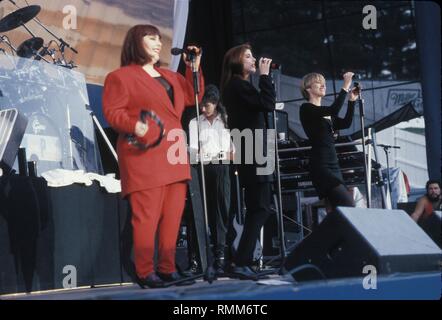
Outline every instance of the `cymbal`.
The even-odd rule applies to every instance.
[[[17,55],[24,58],[29,58],[36,54],[36,53],[43,45],[43,39],[39,37],[35,37],[27,40],[22,43],[21,43],[17,49]]]
[[[39,5],[29,5],[31,6],[24,7],[13,12],[6,16],[0,20],[0,32],[4,32],[12,30],[20,26],[21,25],[26,23],[34,18],[40,12],[41,8]]]

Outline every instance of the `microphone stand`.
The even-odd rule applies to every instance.
[[[114,158],[118,165],[118,156],[112,144],[104,131],[104,130],[94,112],[91,110],[89,105],[86,105],[86,109],[88,110],[91,117],[95,125],[99,131],[103,138],[109,150],[112,154]]]
[[[0,34],[0,43],[4,42],[5,44],[9,46],[9,47],[13,52],[13,53],[17,54],[17,48],[14,47],[10,42],[8,37],[4,36],[1,36]],[[2,48],[2,51],[6,53]]]
[[[273,122],[275,133],[275,158],[276,166],[275,164],[277,181],[276,187],[278,204],[277,205],[277,219],[279,240],[279,244],[280,256],[281,260],[279,269],[278,274],[284,274],[284,266],[286,258],[286,251],[285,236],[283,216],[282,207],[282,200],[281,183],[280,172],[279,157],[278,142],[277,123],[276,108],[273,111]],[[272,83],[274,84],[273,79],[273,75],[271,72]]]
[[[195,105],[197,116],[197,137],[199,152],[199,159],[202,187],[203,208],[204,214],[204,219],[206,247],[206,254],[208,261],[210,256],[210,241],[208,220],[207,205],[206,189],[205,184],[204,165],[201,144],[199,137],[200,133],[199,116],[200,117],[198,96],[199,92],[199,71],[197,70],[195,65],[196,55],[194,52],[189,52],[188,57],[191,62],[191,66],[193,77],[194,97]],[[194,280],[203,277],[205,281],[209,282],[211,284],[216,278],[215,270],[211,264],[207,262],[207,267],[205,272],[199,275],[188,277],[175,281],[169,283],[165,286],[168,287],[190,280]]]
[[[389,150],[390,148],[394,148],[398,149],[400,148],[399,146],[395,146],[380,144],[378,144],[378,146],[383,148],[384,151],[386,156],[387,174],[387,179],[388,181],[387,186],[390,197],[391,209],[392,207],[392,197],[391,188],[390,171],[389,173],[390,168],[389,163]]]
[[[356,101],[357,101],[359,107],[360,121],[361,129],[362,147],[364,164],[365,180],[365,185],[367,200],[367,208],[371,208],[371,188],[370,190],[371,182],[369,176],[367,160],[367,153],[365,144],[366,138],[365,139],[364,108],[364,101],[361,94],[362,90],[361,87],[358,82],[355,82],[355,86],[359,88],[359,93],[358,97]]]
[[[275,132],[275,136],[274,140],[275,146],[275,156],[276,182],[276,195],[277,201],[276,206],[277,211],[276,214],[278,230],[279,245],[280,257],[280,265],[277,273],[281,275],[285,273],[285,269],[284,266],[286,258],[286,251],[285,236],[283,220],[282,203],[281,181],[280,176],[279,158],[278,149],[277,119],[276,112],[275,108],[272,113],[273,119],[273,124]],[[265,271],[258,274],[261,275],[265,275],[274,273],[276,271]],[[273,75],[270,70],[270,75],[274,89],[276,91],[274,83]],[[272,261],[278,258],[276,257],[271,260]]]
[[[200,132],[199,117],[200,117],[198,96],[199,92],[199,72],[195,65],[196,55],[194,52],[190,52],[189,57],[191,61],[191,65],[193,77],[194,95],[195,105],[197,116],[197,138],[199,150],[200,169],[202,185],[202,189],[204,218],[205,229],[206,245],[206,255],[209,260],[210,252],[209,248],[210,246],[210,241],[208,220],[207,201],[205,181],[204,164],[203,160],[202,147],[200,139]],[[203,279],[211,283],[216,279],[215,272],[213,266],[209,263],[207,263],[207,268]]]
[[[377,170],[378,176],[378,180],[376,183],[377,186],[380,187],[383,204],[383,208],[386,209],[392,209],[391,205],[391,198],[388,187],[386,185],[383,174],[382,173],[381,166],[379,163],[379,159],[377,151],[377,146],[378,148],[376,133],[374,132],[374,128],[371,128],[373,132],[372,131],[372,136],[373,150],[375,158],[376,163],[374,168]],[[387,203],[387,199],[390,202],[390,203]],[[387,189],[388,190],[385,190],[385,186]]]

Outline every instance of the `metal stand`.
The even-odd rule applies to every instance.
[[[386,156],[387,172],[387,184],[388,190],[391,196],[391,182],[389,168],[390,170],[389,161],[389,149],[388,151],[389,146],[383,146],[384,151]]]
[[[189,57],[191,61],[191,66],[193,75],[194,95],[195,105],[197,116],[197,137],[199,152],[200,169],[202,185],[202,191],[203,205],[205,229],[206,243],[206,255],[209,260],[210,252],[209,248],[210,246],[210,241],[208,219],[207,202],[207,198],[205,182],[204,164],[203,160],[202,147],[200,139],[200,132],[199,117],[200,117],[198,96],[199,92],[199,73],[195,65],[196,55],[190,52]],[[212,283],[216,278],[215,272],[212,265],[208,262],[207,268],[204,275],[204,279],[210,283]]]
[[[282,207],[282,202],[281,181],[280,174],[279,157],[278,144],[277,123],[276,110],[273,110],[272,117],[273,115],[273,125],[275,132],[274,140],[275,148],[275,158],[276,180],[276,208],[277,212],[276,213],[278,232],[280,257],[280,266],[278,269],[278,274],[282,274],[285,273],[284,269],[284,265],[286,257],[287,249],[286,251],[285,237],[283,216]],[[273,75],[271,72],[270,75],[274,85]],[[272,259],[272,261],[276,259]]]
[[[208,220],[207,205],[206,189],[205,184],[204,165],[200,139],[199,138],[200,134],[199,117],[200,117],[198,96],[199,92],[199,73],[195,65],[196,55],[191,51],[188,55],[191,62],[191,67],[193,75],[194,97],[195,105],[197,116],[197,137],[199,152],[199,161],[202,186],[203,209],[204,213],[204,220],[206,243],[206,255],[209,261],[210,251],[209,249],[210,245],[210,241]],[[208,262],[205,272],[202,274],[184,278],[180,280],[168,283],[167,287],[171,286],[190,280],[198,279],[204,276],[204,280],[211,283],[216,280],[216,276],[215,271],[212,265]]]
[[[237,205],[238,223],[242,225],[244,225],[245,219],[245,215],[244,217],[245,211],[245,210],[241,205],[241,198],[242,200],[241,192],[242,194],[241,189],[239,181],[239,175],[238,170],[236,167],[234,171],[236,187],[237,201]]]
[[[0,35],[0,43],[4,42],[7,46],[8,45],[11,50],[16,54],[17,52],[17,48],[14,47],[10,42],[8,37]]]
[[[383,208],[386,209],[390,209],[392,208],[391,203],[391,199],[390,190],[387,186],[387,190],[385,190],[386,183],[385,183],[382,172],[377,152],[377,144],[376,135],[374,131],[372,134],[373,149],[376,163],[377,162],[378,163],[376,169],[380,178],[381,179],[377,182],[377,186],[381,188],[381,192],[383,204]],[[373,127],[372,130],[374,130]],[[386,200],[389,199],[388,201]]]
[[[88,105],[86,105],[86,109],[90,111],[90,115],[92,118],[95,125],[99,131],[106,143],[109,149],[114,157],[116,162],[118,163],[118,157],[116,152],[110,141],[107,136],[98,120],[93,111],[90,110],[90,106]]]
[[[277,221],[278,227],[279,245],[281,262],[278,274],[283,274],[283,267],[285,262],[286,256],[286,252],[285,237],[283,216],[282,207],[282,201],[281,184],[278,147],[277,123],[276,118],[276,109],[273,112],[273,118],[275,134],[275,164],[277,181],[276,187],[278,204],[277,205]],[[299,208],[296,209],[299,210]]]
[[[362,147],[364,162],[364,168],[366,180],[365,182],[365,186],[367,198],[367,207],[370,208],[371,206],[371,176],[369,173],[367,161],[367,152],[365,144],[366,139],[365,135],[364,112],[364,100],[362,99],[361,90],[359,83],[355,82],[355,86],[359,88],[359,95],[357,100],[359,108],[360,117],[361,133],[362,143]]]
[[[400,147],[399,146],[395,146],[380,144],[377,145],[380,147],[382,147],[385,153],[386,157],[386,161],[387,169],[386,167],[387,175],[387,184],[388,192],[390,196],[390,208],[392,208],[391,186],[390,174],[389,169],[390,171],[389,160],[389,149],[393,148],[400,149]]]

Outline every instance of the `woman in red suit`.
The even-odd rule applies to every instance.
[[[191,69],[184,53],[183,57],[187,66],[185,78],[181,74],[157,67],[162,46],[159,30],[153,25],[138,25],[131,28],[126,35],[121,56],[121,67],[106,76],[103,95],[103,110],[106,120],[119,134],[117,145],[123,198],[127,196],[131,204],[135,263],[138,284],[142,287],[162,287],[168,282],[182,279],[175,269],[176,242],[182,214],[184,208],[187,186],[186,181],[191,178],[188,160],[177,163],[171,159],[177,155],[169,150],[180,150],[186,154],[179,155],[187,160],[185,139],[180,122],[185,107],[194,105],[194,94]],[[164,124],[165,135],[158,146],[145,150],[140,150],[127,142],[126,135],[132,135],[142,144],[152,143],[159,134],[159,126],[146,124],[139,120],[141,110],[150,110],[155,112]],[[153,261],[155,237],[158,231],[158,259],[156,269]],[[200,79],[201,88],[199,100],[204,92],[204,82],[201,74]],[[195,65],[199,70],[201,53],[197,53]],[[173,137],[170,142],[167,138],[170,131]],[[195,46],[187,48],[199,51]],[[194,282],[186,281],[181,284],[190,284]]]

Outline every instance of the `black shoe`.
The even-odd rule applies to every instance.
[[[192,277],[194,275],[192,271],[190,270],[179,270],[178,272],[180,276],[184,277],[185,278]]]
[[[192,271],[191,270],[191,269],[184,270],[178,265],[176,265],[176,269],[180,276],[184,277],[185,278],[192,277],[193,275]]]
[[[218,276],[223,276],[225,273],[225,260],[224,255],[218,255],[217,257],[216,255],[215,261],[213,267],[214,265],[215,274]]]
[[[159,278],[165,282],[166,284],[171,282],[180,281],[182,282],[177,283],[176,286],[182,286],[191,285],[195,283],[195,280],[191,279],[185,280],[183,280],[187,278],[182,276],[177,272],[175,272],[167,274],[158,272],[158,274]]]
[[[275,273],[272,271],[268,271],[270,270],[263,271],[256,267],[249,266],[248,268],[255,273],[259,280],[265,279],[269,279],[270,278],[269,275]]]
[[[214,266],[216,268],[224,268],[225,266],[225,259],[223,255],[218,255],[218,257],[217,255],[215,259]]]
[[[259,280],[269,279],[270,278],[269,274],[271,274],[274,272],[269,272],[264,271],[260,272],[256,272],[256,274]]]
[[[154,273],[151,273],[151,274],[144,278],[141,278],[137,276],[136,279],[137,284],[143,289],[145,289],[146,286],[150,288],[164,288],[166,283],[161,279]]]
[[[226,272],[225,272],[224,268],[215,268],[215,275],[218,277],[222,277],[226,276]]]
[[[201,274],[202,272],[202,270],[196,258],[192,258],[191,263],[190,261],[190,266],[189,271],[194,274]]]
[[[258,276],[250,267],[246,266],[235,266],[233,267],[232,267],[229,273],[229,276],[233,278],[237,278],[241,280],[251,280],[256,281],[260,278]]]

